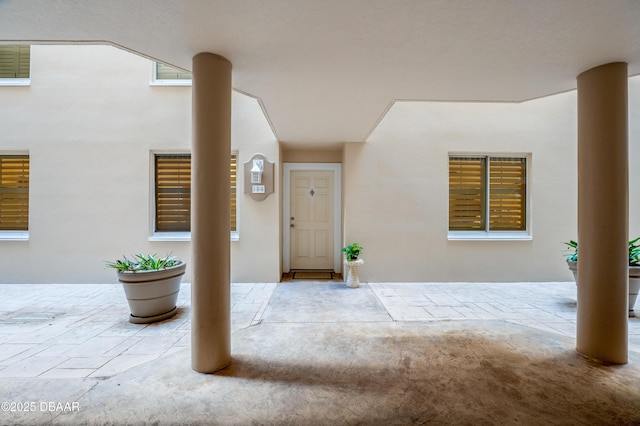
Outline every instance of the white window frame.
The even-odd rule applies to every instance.
[[[13,87],[21,87],[30,86],[31,84],[31,78],[0,78],[0,86]]]
[[[27,231],[22,230],[18,231],[10,230],[0,230],[0,241],[28,241],[30,236],[31,208],[31,181],[29,184],[29,223]],[[29,151],[0,151],[0,155],[25,155],[29,156],[29,166],[31,169],[31,159]]]
[[[31,67],[31,53],[30,51],[29,72],[29,78],[0,78],[0,86],[14,87],[23,86],[31,86],[31,76],[32,72]],[[31,44],[30,49],[31,51]]]
[[[486,225],[487,229],[483,231],[450,231],[448,222],[449,214],[447,214],[447,239],[453,241],[475,241],[479,240],[490,241],[528,241],[533,239],[531,221],[532,204],[531,201],[532,187],[531,183],[532,163],[532,153],[478,152],[449,152],[447,155],[447,185],[449,185],[449,159],[452,157],[486,157],[488,161],[491,158],[509,157],[524,158],[526,162],[526,205],[525,210],[526,218],[525,231],[492,231],[488,229],[490,221],[486,220]],[[486,167],[486,196],[488,201],[490,188],[489,179],[490,168]],[[486,202],[486,209],[485,214],[488,217],[489,202]],[[447,207],[449,204],[449,191],[447,191]]]
[[[155,223],[156,212],[155,197],[155,155],[183,155],[187,154],[192,155],[190,151],[186,150],[154,150],[150,152],[150,167],[149,180],[150,184],[149,213],[149,224],[150,224],[148,241],[191,241],[191,232],[159,232],[155,231],[156,226]],[[239,226],[238,185],[238,173],[236,176],[236,231],[230,231],[230,241],[239,241]],[[231,151],[231,155],[236,155],[236,167],[238,171],[239,156],[238,151]]]
[[[177,86],[188,87],[192,86],[192,79],[157,79],[157,66],[158,62],[153,60],[152,65],[151,75],[151,79],[150,86]]]

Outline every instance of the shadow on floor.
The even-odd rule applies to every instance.
[[[189,370],[188,350],[98,383],[80,399],[83,411],[63,414],[54,423],[112,423],[249,424],[338,425],[347,424],[399,425],[416,424],[637,424],[640,420],[639,358],[623,367],[601,367],[575,354],[573,339],[499,321],[453,321],[436,323],[297,324],[266,323],[238,331],[234,336],[234,358],[231,366],[213,375],[198,374]],[[128,407],[115,413],[112,407]]]

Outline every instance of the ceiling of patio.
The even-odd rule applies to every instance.
[[[284,142],[309,143],[364,141],[394,100],[477,101],[522,101],[576,88],[576,75],[592,67],[614,61],[629,62],[629,75],[640,74],[640,0],[478,0],[470,1],[432,0],[135,0],[55,0],[43,1],[0,0],[0,41],[109,42],[132,51],[189,70],[192,56],[202,51],[223,55],[233,63],[233,88],[261,99],[277,137]]]

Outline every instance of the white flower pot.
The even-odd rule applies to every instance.
[[[629,269],[629,316],[635,316],[634,308],[640,289],[640,267],[636,266],[630,266]]]
[[[358,288],[360,284],[358,274],[358,267],[364,264],[363,259],[358,259],[354,261],[344,261],[348,268],[348,273],[347,278],[346,285],[351,288]]]

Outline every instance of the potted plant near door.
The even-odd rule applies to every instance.
[[[628,242],[628,254],[629,276],[629,316],[635,316],[634,308],[640,288],[640,237],[639,237]],[[577,285],[578,283],[577,269],[578,255],[578,242],[571,240],[564,243],[569,251],[569,253],[565,254],[567,263],[569,268],[573,274]]]
[[[359,287],[358,267],[364,264],[363,259],[359,259],[359,255],[360,255],[363,249],[358,243],[354,243],[342,248],[341,252],[345,253],[346,259],[345,263],[349,269],[348,270],[346,285],[351,288],[355,288]]]
[[[125,256],[121,259],[111,262],[106,262],[107,267],[116,269],[118,278],[123,287],[131,312],[129,321],[137,324],[148,323],[165,320],[173,316],[177,313],[176,305],[182,278],[186,269],[186,263],[172,256],[158,257],[154,255],[140,253],[130,259]]]

